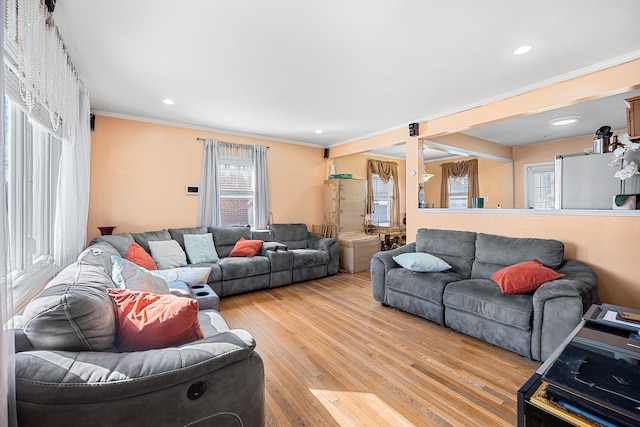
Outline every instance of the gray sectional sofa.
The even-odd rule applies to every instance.
[[[150,254],[149,241],[174,240],[185,250],[184,235],[211,233],[219,260],[215,263],[187,264],[187,267],[210,267],[211,271],[207,283],[219,297],[261,289],[272,288],[337,274],[339,249],[335,239],[322,237],[308,231],[306,224],[273,224],[268,231],[252,231],[249,227],[233,226],[181,228],[135,233],[124,233],[96,237],[89,244],[108,243],[123,257],[134,240]],[[241,238],[249,240],[263,240],[265,243],[260,253],[253,257],[228,257],[234,246]]]
[[[264,426],[264,369],[262,360],[255,350],[255,341],[247,331],[230,328],[220,313],[213,309],[199,310],[197,316],[203,338],[182,345],[141,351],[117,351],[116,346],[116,315],[108,291],[116,286],[111,278],[111,256],[118,253],[106,243],[97,243],[88,248],[55,278],[26,307],[23,314],[17,317],[15,365],[17,412],[19,426],[209,426]]]
[[[427,229],[419,229],[415,242],[394,250],[376,253],[371,261],[371,280],[374,299],[384,305],[397,308],[536,360],[544,361],[576,326],[587,309],[598,300],[596,275],[590,267],[580,261],[564,259],[564,245],[555,239],[516,238],[462,231]],[[504,294],[491,276],[505,267],[536,259],[545,266],[565,275],[561,278],[549,281],[533,292],[521,294]],[[453,267],[443,272],[415,272],[404,268],[394,261],[394,256],[410,252],[423,252],[436,256]]]
[[[15,342],[16,391],[18,422],[22,426],[235,426],[264,426],[264,368],[262,360],[255,350],[255,341],[247,331],[231,329],[219,311],[201,304],[196,315],[203,337],[184,344],[137,351],[121,350],[116,332],[121,324],[110,296],[116,286],[112,278],[114,257],[123,257],[133,241],[149,252],[149,241],[176,240],[184,250],[184,235],[211,232],[220,260],[216,263],[190,264],[186,267],[211,267],[208,284],[221,296],[309,280],[336,273],[338,269],[338,248],[334,239],[326,239],[308,232],[305,224],[278,224],[267,232],[252,233],[248,227],[197,227],[101,236],[93,240],[74,263],[64,269],[25,308],[22,314],[16,317]],[[266,240],[259,255],[249,258],[228,256],[235,244],[241,238]],[[177,289],[168,283],[172,294]]]

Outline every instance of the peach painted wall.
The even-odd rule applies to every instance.
[[[638,262],[638,236],[640,236],[640,216],[601,216],[544,214],[540,215],[529,214],[523,211],[497,210],[457,212],[450,210],[432,210],[415,214],[407,233],[407,238],[415,241],[415,232],[420,227],[443,229],[462,230],[489,233],[515,237],[533,237],[557,239],[565,243],[565,258],[573,258],[585,262],[595,270],[598,277],[600,298],[604,302],[640,309],[640,262]]]
[[[309,225],[323,221],[323,181],[325,177],[326,162],[323,158],[323,149],[319,148],[257,139],[184,128],[102,116],[97,116],[95,130],[92,134],[91,171],[91,186],[88,225],[88,241],[99,234],[98,226],[117,226],[116,232],[134,232],[156,230],[165,228],[196,226],[198,196],[185,194],[185,185],[199,183],[204,142],[195,138],[210,138],[233,143],[269,146],[267,158],[270,187],[270,208],[275,222],[300,222]]]
[[[499,203],[502,208],[511,208],[512,190],[511,179],[512,181],[512,164],[510,163],[478,158],[479,188],[481,197],[488,197],[489,201],[485,204],[485,208],[496,208]],[[471,159],[471,157],[463,157],[447,160],[442,160],[426,163],[426,170],[435,176],[425,183],[425,199],[430,208],[434,202],[436,208],[440,208],[440,200],[442,176],[440,164],[451,162],[457,162]]]
[[[351,173],[354,178],[363,179],[367,179],[367,160],[370,159],[394,162],[398,164],[398,174],[399,176],[398,183],[400,195],[400,212],[402,217],[406,212],[406,199],[407,195],[406,184],[406,162],[403,160],[372,156],[361,154],[355,154],[337,158],[332,160],[336,167],[336,173]]]

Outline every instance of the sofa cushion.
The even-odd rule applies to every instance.
[[[221,268],[223,281],[237,279],[246,278],[270,273],[270,264],[268,258],[261,256],[256,256],[251,258],[243,257],[229,257],[220,259],[218,264]]]
[[[185,248],[184,239],[184,234],[204,234],[208,232],[206,227],[201,227],[176,228],[168,229],[172,239],[177,241],[183,249]]]
[[[110,289],[109,294],[114,301],[117,323],[117,347],[122,351],[140,351],[158,348],[177,346],[203,338],[198,319],[198,303],[195,299],[181,297],[173,295],[160,295],[123,289]]]
[[[428,229],[424,228],[418,230],[416,236],[416,252],[425,252],[433,255],[441,259],[452,266],[452,271],[458,273],[464,278],[470,278],[476,249],[475,245],[476,239],[476,233],[463,231]]]
[[[156,294],[169,294],[170,291],[166,282],[162,277],[156,275],[132,262],[120,257],[112,256],[112,262],[113,266],[112,271],[112,279],[118,287],[137,291],[150,292]]]
[[[251,239],[251,231],[250,227],[217,226],[215,227],[209,227],[208,231],[212,233],[215,247],[219,257],[220,258],[228,257],[236,242],[242,238],[249,240]]]
[[[131,233],[131,235],[136,242],[146,251],[151,254],[149,243],[151,241],[165,241],[172,240],[170,233],[166,230],[158,230],[156,231],[152,231],[137,233]]]
[[[564,255],[564,244],[558,240],[533,238],[515,238],[479,233],[477,237],[475,258],[472,271],[472,278],[478,278],[489,279],[493,273],[507,266],[536,259],[549,268],[556,269],[562,264]]]
[[[229,255],[229,257],[252,257],[258,254],[263,245],[263,241],[259,240],[248,240],[241,238],[234,246],[232,250]]]
[[[112,349],[115,338],[115,315],[112,302],[107,293],[107,288],[113,288],[114,284],[102,267],[76,262],[61,271],[46,287],[27,304],[22,317],[24,333],[35,349],[42,350],[47,349],[69,351],[104,351]]]
[[[157,266],[155,262],[151,256],[136,242],[132,242],[124,258],[133,263],[148,270],[156,270]]]
[[[496,283],[488,279],[469,279],[450,283],[445,288],[443,302],[447,309],[451,308],[473,314],[479,317],[524,330],[530,330],[532,325],[533,307],[532,296],[528,294],[510,295],[503,294]]]
[[[88,247],[80,253],[77,259],[79,263],[98,266],[103,268],[106,274],[110,277],[112,269],[111,255],[120,256],[117,250],[109,244],[105,242],[98,242]]]
[[[273,234],[273,240],[283,243],[290,249],[304,249],[308,247],[308,230],[306,224],[299,223],[295,224],[272,224],[270,228]]]
[[[151,254],[159,269],[175,268],[187,265],[186,255],[185,253],[177,242],[173,240],[168,240],[164,241],[149,241],[149,245],[151,252]]]
[[[293,252],[293,268],[297,269],[321,266],[327,266],[329,263],[329,256],[328,252],[311,249],[296,249],[289,252]]]
[[[450,271],[431,273],[414,272],[404,268],[394,268],[389,271],[387,279],[387,287],[398,292],[428,300],[442,306],[443,293],[446,286],[451,283],[463,279],[460,275],[454,272]]]
[[[452,268],[451,266],[439,258],[427,253],[421,252],[409,252],[392,257],[394,261],[406,269],[418,272],[441,272]]]
[[[121,257],[125,256],[129,248],[131,243],[135,241],[132,235],[128,233],[118,233],[120,234],[99,236],[95,238],[90,242],[90,246],[100,242],[104,242],[109,244],[118,252]]]
[[[537,260],[529,261],[512,265],[499,270],[491,276],[491,280],[495,281],[499,286],[502,292],[506,294],[515,294],[532,292],[547,282],[561,278],[565,276],[549,268],[545,267]]]
[[[210,263],[217,262],[219,258],[216,251],[211,233],[206,233],[202,234],[183,234],[185,252],[189,258],[189,262],[193,264],[206,262]]]

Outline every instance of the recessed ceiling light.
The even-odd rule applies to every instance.
[[[515,55],[521,55],[530,52],[533,48],[533,46],[529,45],[523,45],[514,50],[513,53]]]
[[[324,131],[320,129],[316,129],[314,132],[317,134],[322,134],[323,132]]]
[[[571,124],[576,122],[580,120],[580,116],[567,116],[563,117],[555,118],[547,122],[551,125],[555,126],[559,126]]]
[[[163,103],[167,105],[174,105],[174,101],[171,99],[168,98],[163,100]]]

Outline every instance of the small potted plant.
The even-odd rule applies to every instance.
[[[613,151],[613,159],[609,166],[614,167],[619,167],[620,169],[614,173],[614,177],[620,180],[620,193],[613,198],[613,209],[635,209],[636,203],[636,195],[627,195],[625,191],[625,180],[634,176],[640,174],[639,167],[636,162],[625,159],[626,152],[634,151],[640,149],[640,143],[636,142],[630,142],[628,134],[623,134],[618,136],[618,140],[619,146]]]

